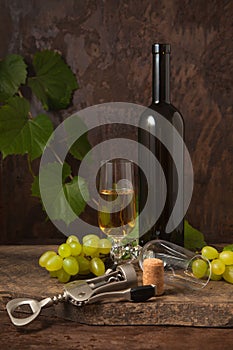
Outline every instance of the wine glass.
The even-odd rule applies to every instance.
[[[142,247],[140,251],[139,258],[139,266],[143,271],[143,261],[148,258],[157,258],[163,261],[164,265],[164,279],[166,284],[171,285],[177,287],[183,287],[191,289],[200,289],[206,286],[210,279],[211,273],[211,265],[208,259],[203,258],[200,254],[196,254],[188,250],[173,243],[162,240],[157,239],[149,242]]]
[[[122,240],[135,228],[136,218],[135,186],[133,162],[123,159],[112,159],[114,160],[102,161],[99,176],[99,184],[98,189],[100,197],[98,207],[98,221],[100,229],[114,242],[111,250],[111,256],[115,263],[119,262],[125,253],[125,249]]]

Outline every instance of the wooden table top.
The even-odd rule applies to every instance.
[[[105,349],[199,349],[205,344],[205,349],[230,349],[233,341],[233,286],[224,282],[211,282],[201,291],[191,291],[177,290],[166,287],[164,295],[150,300],[144,303],[116,302],[110,301],[98,304],[86,305],[80,308],[67,303],[56,305],[42,311],[41,315],[29,325],[19,328],[12,325],[5,309],[6,302],[15,297],[31,297],[39,300],[44,297],[56,295],[62,291],[62,285],[56,279],[51,279],[46,271],[38,266],[38,258],[45,250],[57,248],[53,246],[0,246],[0,305],[1,325],[0,329],[1,339],[7,339],[3,349]]]

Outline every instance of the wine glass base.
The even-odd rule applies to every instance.
[[[141,248],[139,245],[135,245],[135,242],[131,242],[124,245],[120,244],[114,244],[112,247],[110,254],[111,259],[116,263],[118,264],[124,262],[128,262],[128,263],[134,260],[138,259]]]

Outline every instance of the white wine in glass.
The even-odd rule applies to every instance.
[[[103,163],[100,169],[99,189],[100,198],[98,212],[98,220],[100,229],[108,236],[112,239],[114,243],[112,253],[114,259],[118,260],[123,253],[123,248],[121,245],[122,239],[126,237],[132,230],[135,226],[136,218],[135,189],[133,163],[127,160],[121,159],[114,159],[114,160],[103,162]]]

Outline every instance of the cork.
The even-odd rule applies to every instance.
[[[164,265],[162,260],[155,258],[148,258],[143,261],[143,285],[149,285],[151,284],[156,286],[157,288],[157,295],[162,295],[164,292]]]

